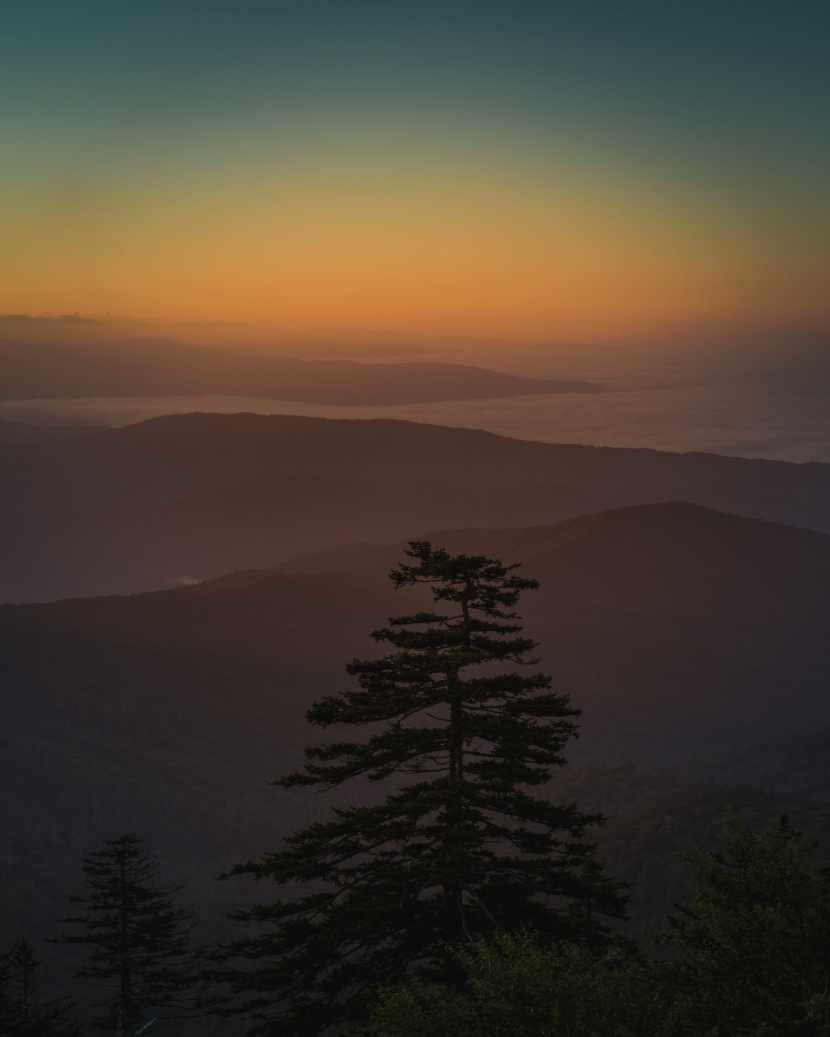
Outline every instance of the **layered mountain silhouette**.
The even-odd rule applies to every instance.
[[[297,555],[351,541],[394,541],[427,528],[540,525],[620,506],[681,500],[736,513],[830,532],[830,465],[751,460],[706,454],[548,444],[513,440],[486,432],[394,421],[334,420],[284,416],[191,414],[165,417],[69,440],[0,446],[0,545],[0,601],[46,600],[63,596],[131,592],[171,586],[178,581],[210,578],[237,568],[266,567]]]
[[[468,365],[420,362],[392,364],[358,363],[348,360],[305,360],[239,354],[215,347],[192,346],[170,340],[137,339],[106,344],[50,345],[0,340],[0,399],[198,395],[208,393],[347,405],[397,404],[574,392],[600,392],[599,386],[587,382],[524,378]]]

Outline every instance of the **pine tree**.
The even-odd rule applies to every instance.
[[[4,1037],[78,1037],[82,1029],[81,1024],[70,1018],[74,1002],[67,998],[58,999],[42,1002],[36,998],[37,973],[41,963],[36,957],[32,947],[25,938],[21,938],[10,951],[0,957],[0,1034]]]
[[[10,979],[15,982],[19,990],[18,998],[23,1018],[28,1019],[32,1011],[34,978],[40,964],[31,945],[25,938],[21,938],[6,956]]]
[[[82,930],[60,936],[57,942],[86,946],[88,963],[74,975],[107,983],[108,995],[100,1004],[107,1012],[94,1024],[121,1037],[131,1037],[151,1013],[175,1017],[194,1005],[188,994],[196,980],[196,955],[190,950],[190,934],[194,926],[194,908],[175,905],[172,898],[184,885],[156,886],[158,874],[156,856],[146,852],[135,833],[104,842],[105,849],[89,855],[82,868],[87,877],[87,893],[68,897],[71,902],[84,905],[85,913],[61,921]]]
[[[517,669],[538,662],[530,656],[537,644],[522,635],[513,608],[521,592],[538,586],[495,559],[451,554],[415,540],[407,553],[414,564],[401,564],[390,575],[396,587],[429,586],[435,608],[395,618],[371,636],[395,649],[382,659],[355,661],[346,668],[360,687],[315,703],[307,715],[312,724],[369,726],[368,738],[307,749],[307,767],[276,782],[284,787],[307,786],[330,790],[354,778],[394,782],[394,789],[381,804],[334,810],[334,818],[287,837],[287,848],[236,868],[234,873],[312,886],[309,894],[237,913],[237,919],[265,923],[260,936],[231,944],[226,953],[250,959],[251,966],[224,974],[239,997],[237,1008],[257,1020],[250,1033],[311,1037],[345,1022],[362,1020],[377,988],[413,974],[428,982],[464,983],[453,948],[475,950],[479,938],[526,926],[550,942],[570,941],[598,947],[608,939],[607,917],[621,918],[624,901],[619,886],[604,878],[583,832],[603,819],[531,794],[551,779],[550,767],[564,764],[562,750],[576,731],[576,711],[565,696],[551,692],[549,676]]]

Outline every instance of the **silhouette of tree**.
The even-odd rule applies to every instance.
[[[82,1029],[81,1024],[69,1017],[75,1002],[68,998],[40,1002],[36,997],[37,973],[41,963],[36,957],[32,947],[25,938],[21,938],[10,951],[0,957],[0,1034],[4,1037],[78,1037]]]
[[[84,906],[84,914],[62,920],[63,924],[75,926],[81,931],[61,935],[57,942],[87,947],[87,964],[75,973],[78,977],[104,981],[109,993],[99,1005],[107,1010],[94,1024],[121,1037],[133,1037],[151,1013],[176,1017],[194,1006],[194,998],[189,995],[197,979],[197,955],[190,947],[190,935],[194,925],[194,908],[175,905],[172,898],[184,885],[158,886],[154,881],[158,875],[156,856],[146,852],[135,833],[104,842],[104,849],[89,855],[82,868],[87,877],[87,893],[68,897],[70,901]]]
[[[603,819],[530,793],[550,780],[550,767],[564,764],[562,751],[574,732],[577,713],[565,696],[551,692],[549,676],[521,669],[538,661],[530,657],[537,644],[522,635],[513,608],[521,592],[538,586],[495,559],[452,554],[415,540],[407,553],[414,563],[399,565],[390,575],[397,588],[425,585],[431,589],[434,608],[395,618],[371,636],[395,649],[382,659],[355,661],[346,668],[360,687],[315,703],[307,715],[311,724],[369,727],[364,741],[340,741],[307,750],[306,769],[277,781],[282,787],[307,786],[328,791],[354,778],[395,782],[382,804],[334,810],[334,818],[287,837],[284,850],[236,867],[232,873],[311,886],[307,895],[238,912],[237,919],[263,923],[261,935],[228,945],[225,956],[249,958],[249,968],[227,969],[224,975],[239,998],[233,1009],[253,1016],[252,1033],[311,1037],[345,1022],[363,1019],[376,989],[412,973],[431,983],[464,983],[455,948],[475,950],[481,937],[524,926],[550,941],[572,941],[596,948],[608,941],[607,918],[621,918],[624,902],[619,886],[604,877],[583,832]]]

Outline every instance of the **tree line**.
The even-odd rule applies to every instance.
[[[70,898],[79,911],[65,920],[60,942],[81,946],[87,959],[76,975],[96,982],[100,1003],[89,1024],[120,1037],[138,1037],[160,1020],[215,1013],[240,1020],[251,1037],[377,1034],[381,1037],[569,1035],[604,1037],[732,1037],[737,1034],[830,1034],[830,872],[816,861],[814,845],[785,820],[757,836],[731,821],[723,855],[691,851],[688,859],[695,873],[692,901],[676,911],[669,928],[647,944],[624,931],[625,887],[604,874],[589,833],[605,819],[539,795],[577,730],[578,710],[536,670],[535,643],[523,635],[515,608],[521,594],[538,586],[495,559],[449,553],[416,540],[391,576],[396,587],[424,586],[433,604],[391,619],[372,635],[391,652],[347,666],[357,686],[312,705],[307,719],[321,728],[337,727],[334,741],[306,749],[307,766],[274,784],[326,791],[361,779],[378,788],[376,804],[340,807],[326,820],[287,836],[283,848],[237,866],[227,877],[246,875],[284,891],[233,915],[245,935],[211,948],[192,947],[193,909],[177,902],[181,886],[159,886],[156,861],[134,833],[111,840],[85,860],[86,891]],[[20,944],[1,959],[0,1032],[8,1037],[70,1037],[78,1031],[69,1001],[35,1007],[25,986]],[[357,727],[364,737],[342,734]]]

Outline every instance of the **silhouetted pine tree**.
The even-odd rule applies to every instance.
[[[75,1002],[68,998],[59,999],[43,1002],[36,998],[35,993],[37,971],[41,963],[35,956],[33,947],[22,937],[9,952],[0,956],[0,1036],[5,1037],[78,1037],[82,1029],[82,1025],[69,1016]]]
[[[194,926],[194,908],[176,905],[171,899],[184,885],[158,886],[154,882],[158,875],[156,856],[146,852],[135,833],[104,842],[105,849],[91,854],[82,865],[87,878],[87,894],[69,896],[70,901],[84,906],[84,914],[62,920],[63,924],[76,926],[82,931],[61,935],[56,942],[86,946],[89,962],[74,975],[109,983],[109,995],[99,1004],[107,1010],[94,1024],[121,1037],[131,1037],[153,1014],[178,1016],[193,1006],[194,1000],[188,995],[197,979],[196,955],[190,948],[190,934]]]
[[[288,848],[235,868],[233,873],[311,886],[308,895],[238,912],[235,918],[263,923],[262,935],[229,945],[226,956],[250,958],[250,967],[224,973],[238,997],[236,1008],[256,1020],[250,1033],[311,1037],[345,1022],[362,1020],[377,988],[413,973],[429,982],[464,982],[451,948],[462,946],[474,951],[479,937],[525,926],[548,940],[598,946],[607,941],[607,917],[621,918],[624,902],[619,886],[603,877],[591,844],[581,841],[586,828],[603,820],[569,805],[556,805],[527,791],[549,782],[551,766],[563,765],[562,750],[576,729],[568,697],[550,692],[550,677],[514,668],[533,663],[534,642],[520,635],[513,608],[521,591],[538,586],[499,561],[480,556],[453,555],[416,540],[407,553],[415,564],[402,564],[390,574],[396,586],[430,585],[436,609],[394,618],[372,637],[393,646],[393,653],[381,659],[354,662],[346,668],[360,687],[315,703],[307,715],[312,724],[370,726],[367,738],[308,749],[306,771],[287,776],[275,784],[331,789],[356,777],[396,780],[396,789],[379,805],[335,810],[332,821],[316,824],[286,839]]]

